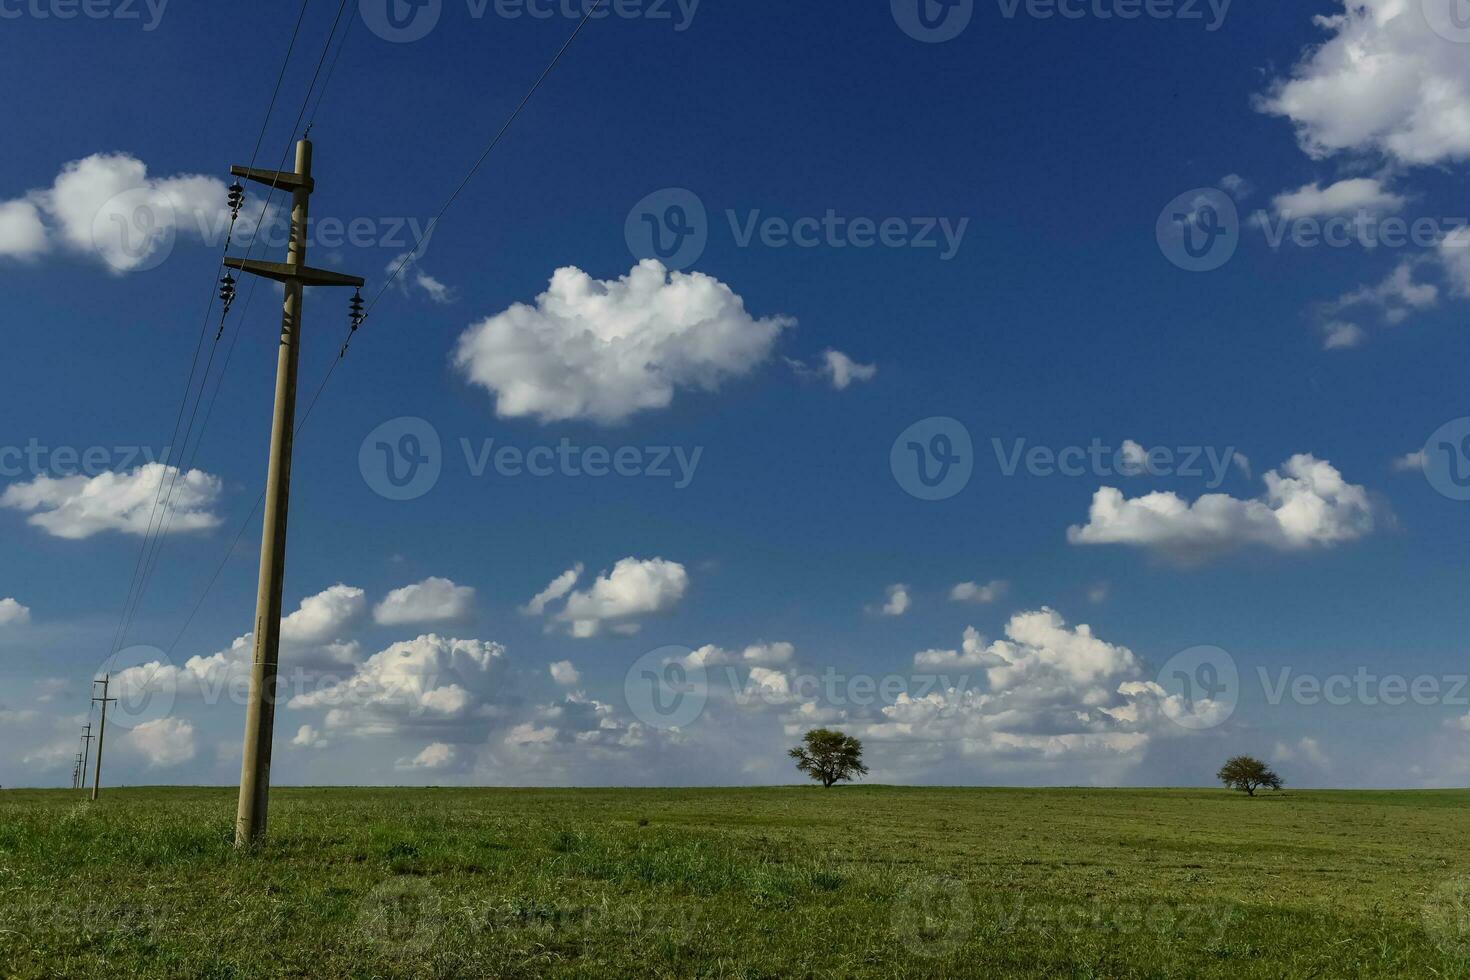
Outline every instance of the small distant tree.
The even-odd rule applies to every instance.
[[[1227,788],[1243,791],[1253,797],[1256,790],[1263,787],[1279,791],[1283,785],[1281,778],[1264,762],[1249,756],[1238,756],[1230,759],[1220,769],[1217,776]]]
[[[869,769],[862,763],[862,745],[860,741],[839,731],[826,729],[814,729],[805,734],[802,745],[789,750],[789,755],[796,760],[797,768],[805,772],[828,788],[840,781],[850,781],[857,775],[866,775]]]

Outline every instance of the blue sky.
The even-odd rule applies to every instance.
[[[1470,37],[1450,0],[1255,6],[1087,4],[923,3],[942,41],[915,27],[915,0],[865,4],[624,4],[588,26],[368,319],[297,441],[286,595],[292,689],[276,719],[277,782],[687,784],[789,781],[784,749],[816,722],[863,735],[876,778],[889,782],[1199,784],[1237,750],[1274,759],[1292,785],[1460,785],[1470,773],[1464,558],[1470,413],[1454,366],[1470,356],[1464,177],[1470,153]],[[68,19],[66,4],[0,1],[0,45],[12,84],[0,188],[0,276],[9,356],[0,361],[0,548],[0,783],[66,784],[92,679],[110,668],[132,685],[107,757],[109,782],[234,782],[244,707],[224,687],[241,672],[254,603],[258,517],[205,594],[263,483],[280,291],[243,282],[203,391],[210,412],[156,567],[121,643],[114,640],[162,468],[145,465],[168,444],[219,260],[229,165],[248,162],[300,6],[272,1],[231,17],[198,5],[99,3]],[[352,1],[338,30],[352,26],[315,116],[312,263],[366,277],[371,300],[577,23],[577,4],[403,4],[395,36],[380,0]],[[280,161],[338,7],[311,0],[256,165]],[[303,409],[342,343],[348,295],[323,288],[308,294],[301,373]],[[430,476],[399,500],[383,464],[435,439]],[[941,475],[936,434],[960,446],[957,475],[928,493],[912,464]],[[546,463],[565,445],[578,462],[535,477],[493,455],[504,447]],[[589,446],[622,456],[628,475],[584,473]],[[115,218],[154,229],[123,251]],[[650,255],[648,227],[684,250]],[[1184,234],[1214,245],[1196,260],[1182,250]],[[1397,677],[1420,693],[1395,705]]]

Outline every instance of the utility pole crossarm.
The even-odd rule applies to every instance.
[[[303,190],[310,194],[314,189],[314,182],[310,176],[291,172],[285,172],[240,166],[231,166],[230,173],[234,176],[240,177],[272,187],[290,191]]]
[[[361,288],[366,282],[362,278],[309,267],[249,259],[225,258],[224,265],[282,283],[298,282],[304,286],[333,286]]]

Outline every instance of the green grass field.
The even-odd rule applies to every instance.
[[[714,790],[276,790],[269,845],[259,854],[237,855],[231,845],[234,792],[222,789],[107,790],[97,805],[58,791],[0,792],[0,972],[8,976],[302,977],[627,976],[703,977],[932,976],[1236,977],[1470,976],[1470,792],[1292,792],[1253,799],[1221,791],[912,789],[860,787]]]

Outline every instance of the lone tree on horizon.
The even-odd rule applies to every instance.
[[[1244,791],[1249,796],[1254,796],[1256,789],[1264,787],[1279,791],[1283,785],[1281,778],[1264,762],[1249,756],[1236,756],[1227,761],[1218,772],[1217,776],[1227,788]]]
[[[855,775],[866,775],[869,769],[861,762],[862,746],[861,741],[839,731],[822,728],[808,731],[804,737],[804,744],[790,750],[789,755],[796,760],[798,769],[805,772],[828,788],[840,781],[851,781]]]

